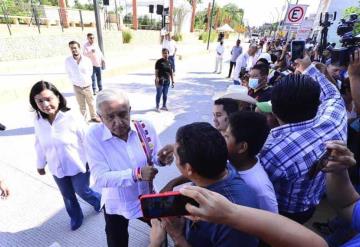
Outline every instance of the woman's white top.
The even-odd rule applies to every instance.
[[[84,142],[85,132],[87,127],[83,117],[79,114],[74,113],[74,111],[70,110],[66,112],[59,111],[51,125],[47,119],[35,117],[34,125],[35,131],[35,146],[37,157],[37,168],[42,169],[47,165],[51,173],[58,178],[61,178],[65,176],[73,176],[81,172],[86,172],[86,158],[84,146]]]

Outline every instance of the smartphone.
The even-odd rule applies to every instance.
[[[310,178],[311,179],[315,178],[318,173],[325,167],[328,161],[329,157],[332,151],[326,150],[320,157],[317,161],[315,161],[313,165],[310,169],[308,174]]]
[[[143,211],[143,216],[147,219],[166,217],[173,216],[178,216],[189,215],[189,213],[184,206],[189,203],[195,206],[199,205],[196,201],[191,198],[182,195],[178,192],[164,192],[166,193],[152,194],[142,195],[140,198],[142,213]]]
[[[305,41],[297,41],[295,40],[291,42],[291,59],[293,62],[297,59],[302,59],[304,57],[305,45]]]

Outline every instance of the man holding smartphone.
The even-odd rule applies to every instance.
[[[176,165],[182,175],[190,180],[197,186],[204,187],[212,191],[218,192],[236,204],[254,208],[258,208],[258,201],[254,191],[244,183],[233,167],[227,165],[227,157],[228,155],[226,143],[221,133],[208,123],[193,123],[182,127],[177,131],[176,138],[176,142],[174,152],[176,160]],[[201,221],[194,221],[182,218],[162,218],[161,223],[163,227],[172,238],[177,246],[190,246],[194,247],[213,246],[233,246],[252,247],[258,246],[258,241],[255,237],[236,230],[225,225],[218,225]]]

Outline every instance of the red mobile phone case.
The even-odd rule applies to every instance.
[[[142,212],[144,217],[148,219],[166,217],[172,216],[189,215],[185,208],[186,203],[190,202],[190,203],[194,204],[193,199],[184,196],[180,194],[181,193],[176,191],[174,192],[168,192],[156,194],[152,194],[142,195],[140,198]]]

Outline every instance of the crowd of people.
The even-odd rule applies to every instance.
[[[51,82],[38,81],[30,90],[29,101],[34,111],[35,141],[38,174],[44,175],[46,165],[54,178],[63,198],[66,210],[69,215],[71,231],[81,227],[84,218],[76,194],[87,202],[98,212],[104,211],[107,246],[128,246],[129,240],[128,226],[130,220],[138,219],[151,226],[150,247],[166,246],[168,234],[177,246],[323,246],[360,246],[360,235],[356,235],[356,231],[360,231],[359,168],[356,160],[359,156],[360,108],[360,51],[355,51],[347,68],[328,61],[326,65],[318,62],[311,49],[305,49],[303,58],[292,61],[288,49],[289,43],[282,44],[280,40],[266,41],[250,44],[249,49],[244,52],[239,39],[232,49],[228,76],[233,78],[234,85],[230,85],[225,93],[214,97],[213,108],[213,124],[202,122],[188,123],[178,129],[173,143],[162,146],[152,122],[131,118],[131,103],[126,93],[118,89],[102,88],[101,70],[105,65],[105,60],[101,52],[94,43],[94,35],[89,34],[82,53],[78,42],[70,41],[69,47],[72,54],[65,62],[66,70],[73,85],[81,115],[68,107],[64,96]],[[170,217],[149,220],[143,217],[139,196],[155,192],[153,182],[158,173],[158,168],[174,164],[181,175],[169,181],[161,192],[176,190],[181,185],[180,193],[197,201],[198,206],[187,204],[186,208],[190,215],[185,217]],[[167,110],[167,95],[170,84],[174,87],[176,45],[167,33],[163,41],[162,56],[155,64],[156,110]],[[338,214],[330,223],[314,223],[321,236],[302,226],[312,218],[320,202],[326,196]],[[221,74],[224,50],[221,39],[216,51],[216,72]],[[0,181],[1,197],[8,197],[9,189]],[[98,192],[89,187],[90,175],[94,180]],[[91,115],[87,119],[87,107]],[[162,95],[162,109],[159,103]],[[325,236],[324,227],[328,230]]]

